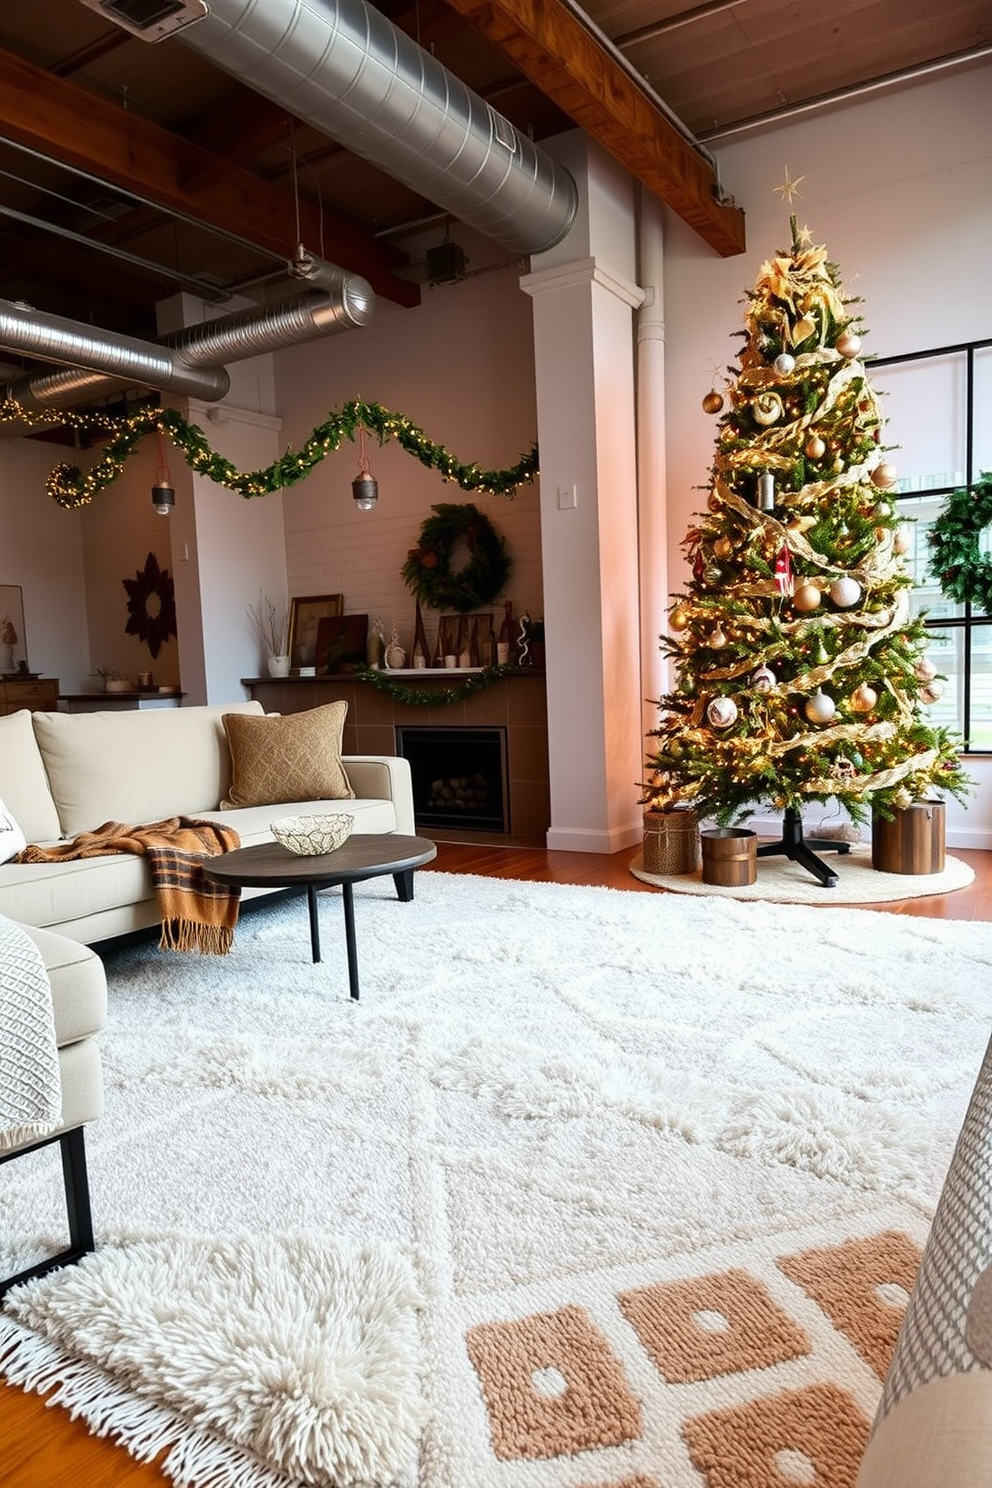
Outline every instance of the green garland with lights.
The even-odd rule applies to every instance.
[[[963,603],[969,603],[988,613],[992,613],[992,556],[980,550],[980,537],[992,522],[992,473],[982,472],[978,481],[972,486],[957,490],[946,498],[940,514],[929,529],[928,540],[933,552],[932,566],[942,591],[947,597]]]
[[[457,685],[441,687],[419,687],[401,683],[386,672],[368,668],[358,668],[353,675],[360,681],[366,682],[398,703],[414,706],[442,706],[456,703],[486,688],[499,679],[518,670],[512,663],[486,666]]]
[[[59,464],[47,478],[46,491],[60,506],[71,510],[90,503],[98,492],[118,478],[141,438],[156,430],[168,435],[194,471],[248,499],[267,495],[300,482],[328,455],[336,451],[345,437],[353,441],[361,426],[378,436],[381,445],[394,438],[406,452],[465,491],[479,491],[492,496],[511,497],[523,482],[533,482],[538,472],[537,446],[507,470],[484,469],[476,463],[465,465],[405,416],[357,398],[330,412],[297,450],[291,449],[265,469],[244,472],[213,450],[203,430],[172,409],[147,408],[119,418],[101,414],[76,414],[62,410],[36,412],[25,409],[9,398],[0,407],[0,422],[21,422],[33,429],[63,425],[111,437],[102,458],[87,473],[70,464]]]
[[[485,606],[495,599],[507,581],[512,565],[505,542],[486,515],[473,504],[440,503],[432,507],[433,515],[422,523],[417,547],[411,550],[400,572],[405,582],[420,603],[436,610],[451,609],[463,614]],[[468,563],[459,571],[452,572],[450,562],[452,550],[460,538],[465,539],[470,555]]]

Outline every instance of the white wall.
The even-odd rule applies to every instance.
[[[57,677],[64,692],[81,687],[91,665],[88,649],[81,526],[82,511],[68,512],[45,494],[45,482],[54,464],[74,458],[72,448],[26,439],[0,441],[0,583],[22,586],[27,653],[30,668],[48,677]]]
[[[520,265],[513,264],[424,291],[422,306],[404,310],[380,299],[370,326],[282,352],[275,361],[284,446],[298,446],[331,411],[358,397],[404,415],[462,462],[500,469],[515,464],[537,439],[530,302],[519,290]],[[393,441],[383,448],[371,437],[367,448],[379,487],[379,503],[372,512],[359,512],[352,499],[351,482],[358,470],[358,447],[347,440],[305,480],[284,492],[288,586],[292,595],[343,594],[346,612],[379,615],[388,629],[395,620],[403,646],[410,651],[416,603],[399,572],[433,504],[475,502],[505,537],[514,567],[504,595],[535,618],[543,614],[538,486],[524,484],[512,500],[465,492],[418,462]],[[469,272],[505,257],[497,249],[462,233],[469,255]],[[429,643],[433,644],[437,614],[424,611]],[[438,229],[425,240],[437,244],[443,235]]]
[[[765,130],[714,143],[724,185],[746,210],[748,248],[744,256],[720,261],[677,218],[667,214],[665,273],[670,583],[676,591],[686,570],[679,545],[695,512],[704,508],[716,424],[699,406],[711,382],[711,365],[735,365],[743,314],[742,300],[763,260],[789,244],[788,209],[775,192],[787,165],[793,177],[805,176],[793,210],[841,269],[846,290],[862,298],[866,355],[895,355],[992,335],[992,276],[989,271],[992,230],[992,67],[988,63]],[[948,804],[948,841],[954,845],[992,847],[992,762],[976,758],[969,770],[981,786],[964,809]],[[900,445],[900,429],[888,426],[887,441]]]

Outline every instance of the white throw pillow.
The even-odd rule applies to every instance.
[[[26,842],[24,834],[0,799],[0,864],[7,862],[25,848]]]

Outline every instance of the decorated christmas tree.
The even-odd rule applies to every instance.
[[[674,663],[674,690],[661,699],[642,802],[658,811],[686,806],[726,827],[761,805],[783,812],[783,850],[803,861],[802,810],[809,803],[841,802],[858,824],[933,794],[963,797],[971,787],[959,764],[957,740],[928,721],[926,708],[941,695],[940,680],[925,653],[928,634],[922,617],[910,615],[906,533],[891,493],[898,476],[883,444],[883,418],[861,357],[862,319],[841,289],[839,271],[792,216],[790,246],[762,265],[747,299],[740,363],[702,401],[707,412],[720,416],[706,509],[683,540],[692,580],[673,600],[662,648]]]

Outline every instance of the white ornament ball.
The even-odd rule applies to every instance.
[[[930,681],[920,690],[920,697],[923,702],[927,704],[933,704],[940,700],[943,694],[943,687],[938,681]]]
[[[862,592],[861,585],[855,580],[848,576],[842,576],[832,582],[829,590],[831,601],[840,608],[849,608],[856,604],[860,598]]]
[[[728,643],[728,639],[718,622],[708,637],[708,645],[714,649],[723,649]]]
[[[829,722],[834,717],[836,710],[833,700],[826,694],[819,690],[805,704],[805,715],[809,721],[818,724]]]
[[[795,357],[788,353],[783,353],[775,358],[774,364],[774,370],[779,374],[785,376],[790,374],[795,370],[796,362]]]
[[[925,683],[930,681],[935,677],[937,670],[936,666],[926,657],[920,657],[914,665],[914,674],[917,679]]]
[[[902,555],[909,551],[911,544],[911,534],[904,528],[900,528],[895,532],[893,540],[893,549],[896,554]]]
[[[861,350],[861,339],[856,333],[850,330],[845,330],[837,339],[835,343],[836,350],[843,356],[847,358],[855,358]]]
[[[820,589],[811,583],[805,582],[798,585],[794,591],[792,603],[795,609],[804,612],[811,612],[819,606],[822,597]]]
[[[773,689],[777,681],[774,673],[769,667],[762,665],[752,674],[752,684],[758,693],[768,693]]]
[[[868,713],[873,710],[877,702],[877,692],[866,683],[861,683],[850,696],[850,705],[855,712],[862,713]]]
[[[738,717],[738,707],[732,698],[722,696],[713,699],[707,707],[707,717],[713,728],[724,729],[731,727]]]

